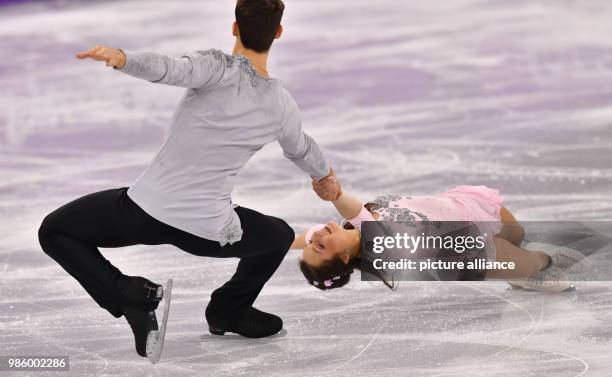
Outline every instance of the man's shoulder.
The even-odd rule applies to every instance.
[[[194,51],[185,55],[196,54],[203,57],[208,57],[231,65],[234,60],[233,56],[215,48],[211,48],[207,49],[203,49]]]
[[[286,89],[282,83],[281,82],[280,89],[280,94],[286,110],[293,110],[298,108],[297,102],[296,101],[292,94]]]

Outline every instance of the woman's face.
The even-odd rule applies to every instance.
[[[324,228],[318,230],[313,233],[311,243],[304,248],[302,256],[302,260],[311,266],[316,268],[325,262],[342,256],[348,247],[348,239],[344,229],[333,221],[326,224]]]

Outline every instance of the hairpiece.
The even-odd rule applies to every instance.
[[[329,288],[333,286],[335,281],[340,280],[342,276],[344,276],[348,274],[349,273],[343,273],[345,274],[338,275],[326,280],[322,281],[312,280],[313,281],[308,280],[306,281],[314,286],[324,286]]]

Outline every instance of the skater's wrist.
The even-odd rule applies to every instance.
[[[333,169],[330,169],[329,174],[323,178],[317,180],[313,178],[312,187],[316,194],[323,200],[328,201],[332,201],[336,200],[340,197],[341,193],[341,188],[340,184],[335,176]]]
[[[124,50],[120,49],[118,49],[116,50],[120,53],[119,54],[117,58],[117,64],[116,64],[112,67],[117,70],[122,70],[125,68],[127,61],[127,56]]]
[[[342,198],[343,192],[342,188],[338,183],[338,192],[335,198],[330,201],[335,202],[336,202]]]

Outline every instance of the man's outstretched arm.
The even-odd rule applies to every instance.
[[[106,62],[107,66],[112,67],[125,73],[152,82],[188,88],[198,88],[216,83],[221,79],[223,72],[223,64],[209,52],[194,52],[178,57],[171,57],[161,54],[150,52],[129,52],[104,46],[97,46],[91,49],[79,53],[75,56],[80,59],[90,59]]]

